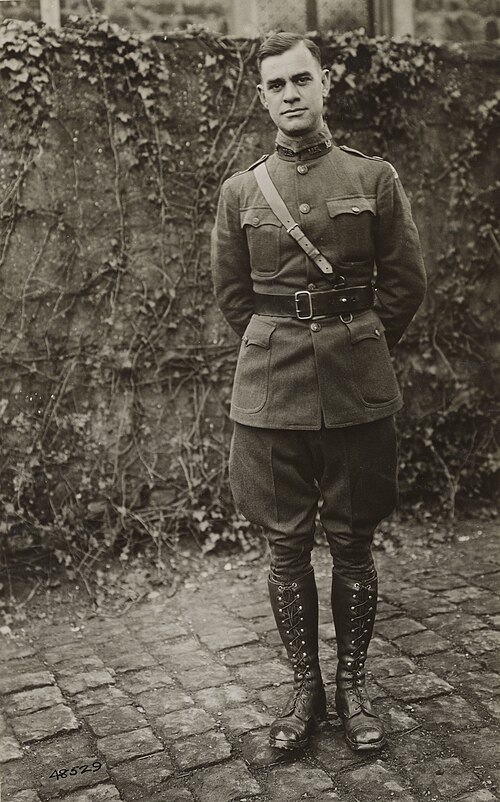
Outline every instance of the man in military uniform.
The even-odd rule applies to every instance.
[[[257,90],[277,129],[276,152],[224,182],[213,233],[212,267],[216,296],[223,315],[242,340],[234,381],[231,410],[234,427],[230,458],[230,482],[237,508],[251,521],[263,528],[268,540],[271,561],[268,587],[277,626],[294,668],[294,691],[287,707],[270,728],[270,744],[287,749],[305,746],[316,721],[326,716],[326,700],[318,658],[318,597],[310,560],[318,508],[333,560],[331,598],[338,653],[336,709],[344,724],[347,743],[355,750],[379,749],[385,738],[383,724],[374,712],[366,692],[364,663],[374,624],[377,596],[377,575],[370,550],[376,525],[394,509],[397,500],[395,415],[402,403],[389,351],[398,342],[424,297],[425,276],[418,236],[406,196],[394,168],[384,160],[335,145],[323,118],[323,104],[329,90],[329,72],[321,67],[320,52],[313,42],[295,34],[278,33],[265,40],[258,53],[261,81]]]

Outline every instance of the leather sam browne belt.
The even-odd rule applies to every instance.
[[[295,317],[301,320],[309,320],[316,317],[352,315],[353,312],[363,311],[374,306],[374,287],[370,285],[334,288],[322,291],[300,290],[291,295],[271,295],[254,293],[254,312],[261,315]],[[334,269],[331,263],[307,237],[292,217],[283,199],[279,193],[267,170],[267,166],[263,160],[254,170],[254,175],[261,192],[279,221],[301,249],[305,252],[319,271],[327,278],[335,279]],[[344,281],[343,277],[338,276],[336,282]]]
[[[363,285],[320,291],[301,290],[289,295],[270,295],[258,293],[254,293],[254,312],[261,315],[289,317],[295,317],[301,320],[309,320],[315,317],[343,315],[349,315],[354,312],[363,311],[373,307],[375,298],[373,285]]]

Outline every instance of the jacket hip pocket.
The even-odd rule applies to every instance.
[[[400,395],[400,391],[393,367],[385,337],[383,324],[372,309],[355,317],[349,322],[344,323],[349,333],[351,348],[352,369],[355,385],[362,400],[366,406],[380,406],[392,404]]]
[[[233,386],[231,406],[238,410],[250,413],[259,412],[264,406],[267,400],[269,388],[269,373],[271,353],[271,337],[277,325],[261,318],[253,316],[243,336],[237,363]]]

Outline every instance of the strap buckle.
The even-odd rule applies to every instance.
[[[305,290],[295,292],[295,305],[296,315],[299,320],[310,320],[313,316],[313,310],[312,299],[310,291]],[[308,301],[309,310],[307,314],[302,314],[300,308],[301,300],[302,300],[300,296],[306,296]]]

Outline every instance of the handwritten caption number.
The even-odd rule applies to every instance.
[[[57,780],[66,778],[70,776],[73,776],[79,773],[82,774],[88,772],[96,772],[101,769],[102,765],[99,761],[94,761],[91,765],[87,764],[84,764],[80,766],[75,766],[68,770],[65,768],[59,770],[55,769],[49,776],[49,778],[54,778]]]

